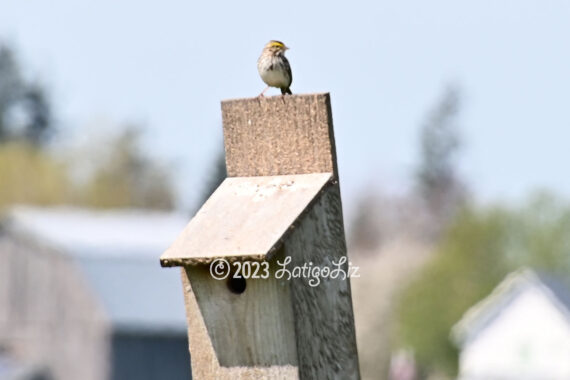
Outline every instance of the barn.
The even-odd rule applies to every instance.
[[[190,379],[190,374],[185,312],[180,286],[180,274],[178,269],[166,270],[160,267],[158,258],[189,221],[186,214],[137,210],[101,211],[71,208],[40,208],[18,207],[8,210],[0,224],[0,356],[0,370],[28,369],[29,376],[17,379],[105,380],[132,379],[144,380],[161,379]]]

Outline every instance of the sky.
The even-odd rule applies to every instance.
[[[99,130],[112,130],[131,122],[145,125],[144,146],[147,153],[171,165],[183,207],[189,207],[200,198],[214,157],[222,146],[220,100],[257,96],[265,86],[257,74],[256,61],[264,44],[272,38],[286,42],[294,78],[291,89],[295,93],[330,92],[343,200],[349,210],[361,192],[371,188],[389,192],[402,192],[410,185],[418,160],[419,128],[450,82],[460,86],[463,100],[459,121],[464,146],[457,163],[461,175],[481,201],[510,201],[522,199],[535,189],[546,188],[570,197],[570,105],[570,48],[570,3],[566,1],[386,1],[307,1],[291,0],[284,3],[260,1],[233,1],[49,0],[0,0],[0,39],[10,42],[16,49],[28,75],[47,84],[53,96],[60,128],[75,140],[88,139]]]

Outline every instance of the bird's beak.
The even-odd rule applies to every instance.
[[[289,50],[290,48],[287,46],[285,46],[285,50]]]

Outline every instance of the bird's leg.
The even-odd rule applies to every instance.
[[[258,97],[264,97],[264,93],[269,89],[269,86],[267,86],[259,95]]]
[[[292,94],[290,88],[281,88],[281,98],[285,104],[285,97]]]

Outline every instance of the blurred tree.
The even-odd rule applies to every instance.
[[[139,144],[139,131],[134,128],[127,128],[122,134],[93,151],[84,150],[76,154],[88,160],[91,166],[82,183],[78,184],[70,178],[70,169],[82,159],[78,156],[66,161],[66,165],[43,149],[23,141],[0,144],[0,207],[4,208],[17,203],[44,205],[67,204],[99,208],[128,207],[163,209],[172,209],[175,201],[174,191],[167,170],[154,162],[140,151]]]
[[[541,191],[532,195],[527,205],[518,212],[510,216],[509,223],[511,227],[507,238],[508,244],[505,252],[507,261],[513,266],[528,265],[540,270],[559,275],[562,278],[570,278],[570,205],[561,199],[555,197],[546,191]]]
[[[225,157],[225,152],[223,146],[215,156],[214,159],[210,165],[206,182],[200,201],[196,208],[199,209],[206,201],[224,180],[227,176],[226,164]]]
[[[379,194],[376,192],[367,192],[358,197],[354,216],[352,220],[348,242],[351,251],[359,253],[363,252],[367,253],[371,253],[381,245],[382,241],[382,235],[386,232],[380,220],[379,209]]]
[[[19,96],[22,85],[22,81],[19,70],[12,52],[10,48],[0,43],[0,142],[5,141],[9,135],[9,130],[6,119],[9,110],[11,106]]]
[[[106,146],[98,150],[93,172],[85,184],[81,187],[78,199],[80,204],[91,207],[107,208],[122,207],[134,207],[160,209],[173,209],[175,201],[175,196],[170,177],[167,170],[150,160],[140,149],[140,130],[135,127],[128,127]]]
[[[434,259],[426,265],[418,276],[401,295],[396,313],[397,337],[400,346],[413,348],[418,362],[427,373],[442,371],[450,376],[455,374],[457,367],[457,351],[450,341],[449,336],[452,327],[467,309],[489,294],[508,273],[524,265],[530,265],[536,269],[562,275],[567,279],[570,274],[570,259],[567,254],[570,243],[570,205],[545,193],[533,196],[526,206],[518,210],[510,210],[496,207],[484,210],[464,209],[453,222],[438,246]]]
[[[12,140],[25,140],[36,145],[45,142],[53,128],[51,109],[45,89],[39,84],[24,80],[19,63],[12,49],[6,45],[0,42],[0,143]]]
[[[23,126],[23,132],[22,137],[27,140],[36,145],[44,143],[53,131],[51,115],[51,108],[44,88],[37,84],[29,84],[24,93],[21,100],[24,113],[27,117]]]
[[[460,148],[460,143],[457,119],[460,107],[460,93],[456,86],[448,86],[436,106],[430,113],[420,132],[420,159],[415,175],[415,186],[412,192],[398,198],[392,196],[385,200],[378,191],[365,193],[360,197],[352,224],[349,242],[357,251],[370,252],[379,247],[382,242],[396,236],[402,236],[435,242],[460,208],[465,205],[467,197],[466,189],[456,172],[455,158]]]
[[[421,131],[420,140],[420,161],[416,176],[417,190],[432,217],[431,230],[427,233],[433,238],[437,238],[443,229],[456,213],[460,205],[464,204],[466,194],[464,185],[458,177],[456,171],[455,159],[460,147],[460,141],[457,123],[457,117],[460,107],[460,94],[458,88],[450,85],[445,91],[437,106],[431,112]]]
[[[127,128],[125,132],[105,146],[98,146],[96,150],[81,153],[91,155],[85,158],[93,168],[82,186],[76,186],[70,179],[69,171],[78,163],[73,159],[65,167],[42,147],[53,130],[52,111],[46,90],[41,85],[24,79],[20,65],[12,49],[0,40],[0,207],[16,203],[47,204],[72,203],[77,205],[95,207],[142,207],[168,209],[174,206],[174,191],[167,171],[149,159],[139,148],[139,131],[135,128]]]
[[[0,208],[4,208],[13,204],[24,203],[43,205],[61,204],[67,201],[70,195],[70,182],[67,176],[66,167],[51,156],[29,144],[21,142],[0,143]]]

